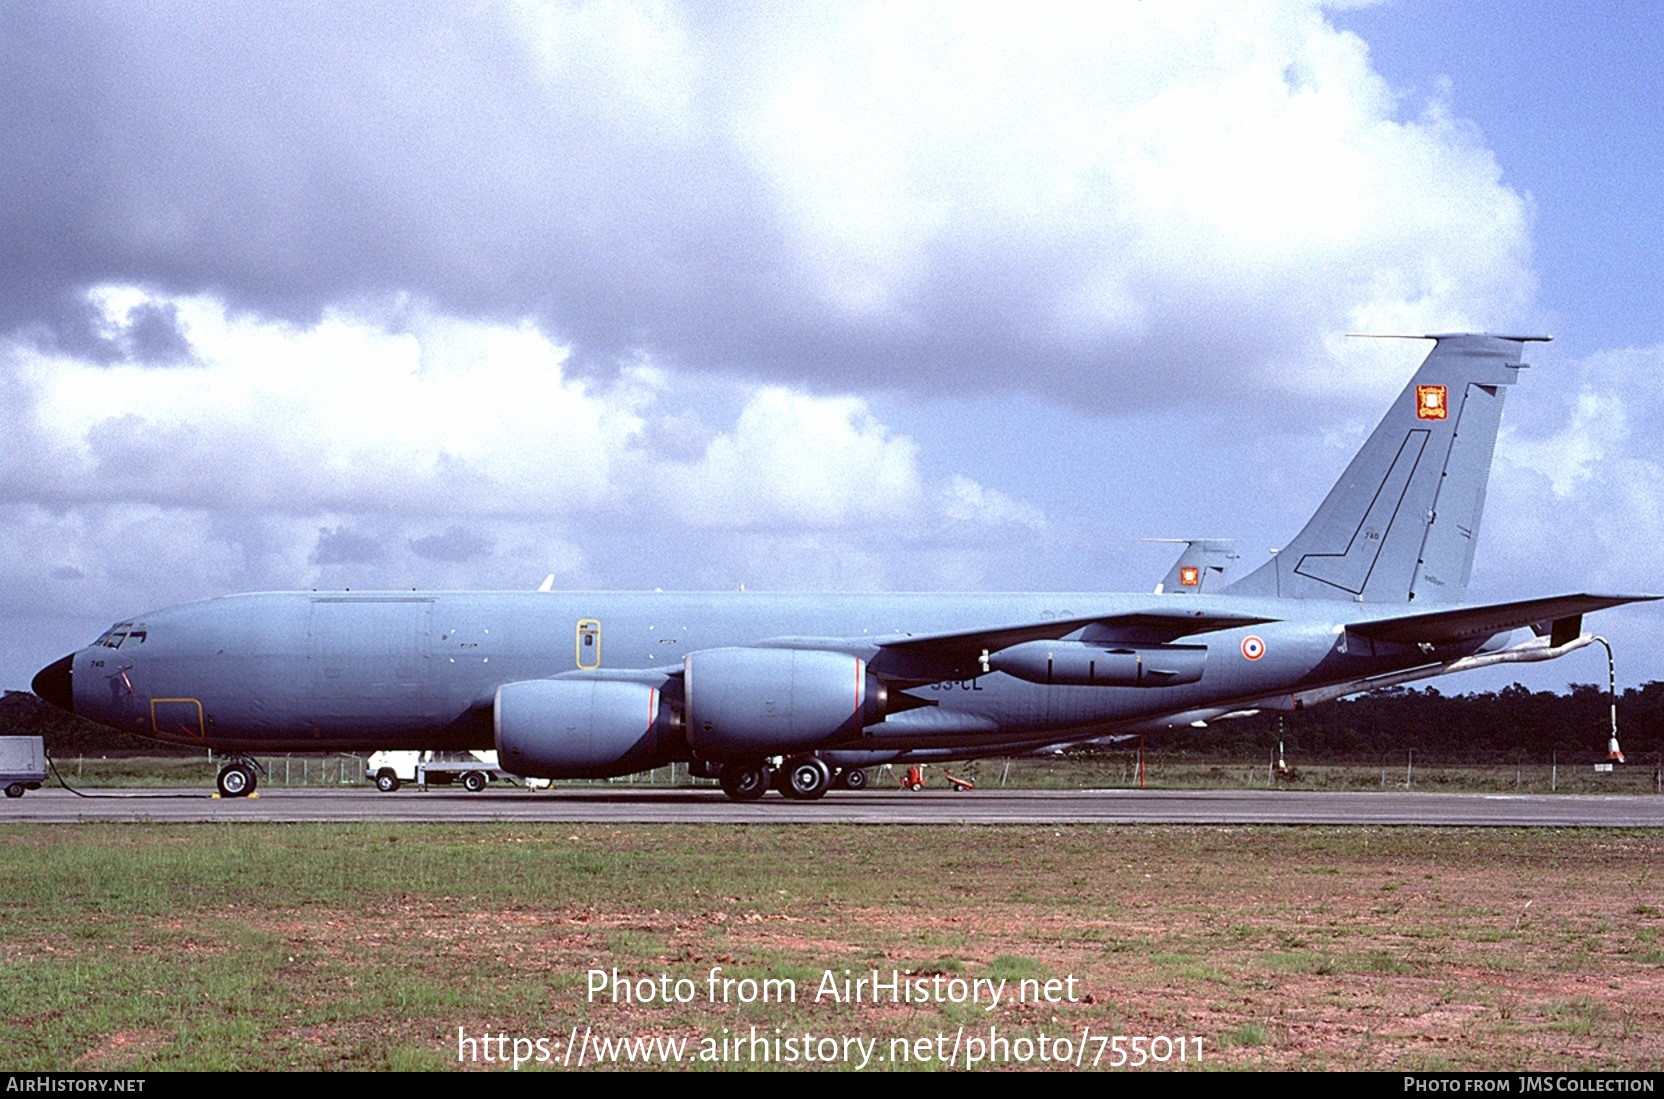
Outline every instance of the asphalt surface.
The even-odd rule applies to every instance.
[[[34,790],[21,799],[0,799],[0,824],[112,821],[143,823],[246,821],[509,822],[951,824],[1198,824],[1618,827],[1664,827],[1664,796],[1515,795],[1396,792],[1327,793],[1290,791],[980,790],[973,792],[834,791],[817,802],[794,802],[772,793],[759,802],[734,803],[714,789],[561,788],[548,791],[493,789],[474,795],[453,788],[425,791],[407,788],[391,795],[368,789],[266,789],[251,798],[223,799],[193,790],[91,790],[85,798],[60,789]]]

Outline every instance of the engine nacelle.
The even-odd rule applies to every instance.
[[[1202,677],[1208,651],[1206,646],[1162,645],[1108,647],[1073,641],[1033,641],[1011,646],[988,655],[988,668],[1031,682],[1052,685],[1139,687],[1161,687],[1196,682]]]
[[[494,705],[495,742],[501,767],[518,775],[543,778],[601,778],[633,773],[667,762],[674,737],[664,734],[667,721],[661,717],[660,690],[642,683],[609,680],[559,679],[515,682],[498,688]]]
[[[856,738],[863,727],[884,720],[887,694],[883,684],[868,672],[864,660],[846,654],[815,650],[732,648],[697,651],[684,658],[684,694],[687,742],[700,757],[721,761],[751,761],[774,755],[788,755]]]

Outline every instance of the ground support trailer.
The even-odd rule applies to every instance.
[[[40,736],[0,736],[0,784],[8,798],[21,798],[26,790],[39,789],[47,777],[43,740]]]

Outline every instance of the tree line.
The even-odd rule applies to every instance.
[[[1146,741],[1164,751],[1243,754],[1263,752],[1281,740],[1287,752],[1305,759],[1370,759],[1394,752],[1412,751],[1450,762],[1494,762],[1524,758],[1530,760],[1604,758],[1610,729],[1610,700],[1605,686],[1572,683],[1566,692],[1532,691],[1517,683],[1499,690],[1447,696],[1435,688],[1391,688],[1291,713],[1262,712],[1250,717],[1213,722],[1203,729],[1187,729]],[[1624,750],[1631,758],[1652,757],[1664,746],[1664,682],[1654,681],[1620,692],[1617,701],[1620,739]]]

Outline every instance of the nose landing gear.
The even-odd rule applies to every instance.
[[[258,786],[258,764],[253,760],[246,757],[236,757],[221,768],[216,780],[216,785],[220,796],[228,798],[245,797],[252,795]]]

